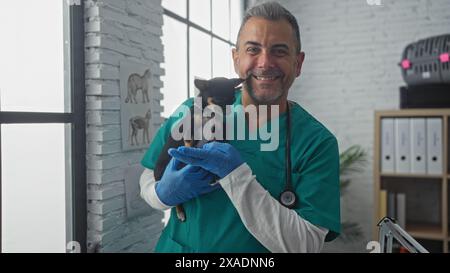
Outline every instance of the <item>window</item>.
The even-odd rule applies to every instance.
[[[64,112],[64,92],[60,92],[64,87],[64,62],[63,29],[62,25],[63,19],[63,5],[62,1],[52,4],[47,1],[12,1],[13,3],[6,4],[0,11],[1,25],[1,32],[3,37],[8,37],[8,42],[0,43],[0,57],[3,66],[0,66],[1,110],[6,111],[31,111],[54,112]],[[49,16],[43,16],[39,11],[44,11],[44,5]],[[42,64],[46,64],[43,70]]]
[[[0,43],[0,58],[2,62],[0,69],[0,175],[1,200],[0,235],[1,252],[66,252],[69,245],[72,250],[86,251],[86,220],[85,115],[84,67],[84,44],[83,5],[82,1],[65,1],[41,0],[39,1],[10,1],[3,3],[0,12],[0,32],[4,37],[8,37],[8,43]]]
[[[195,77],[205,78],[218,77],[236,77],[232,63],[231,49],[235,42],[243,14],[244,6],[244,0],[162,0],[164,11],[163,40],[165,60],[163,66],[166,75],[162,77],[164,84],[162,91],[164,98],[162,102],[164,107],[163,117],[168,117],[183,102],[189,97],[194,96],[195,90],[193,81]]]

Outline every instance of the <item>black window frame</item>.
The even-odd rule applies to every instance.
[[[84,32],[84,1],[80,1],[79,4],[73,4],[69,6],[69,35],[71,43],[69,47],[70,53],[70,83],[71,113],[33,112],[24,112],[0,111],[0,247],[2,244],[2,218],[1,216],[2,196],[1,141],[1,124],[37,124],[41,123],[50,124],[71,124],[71,164],[72,169],[71,173],[72,177],[71,188],[72,227],[73,241],[80,243],[80,252],[85,253],[87,249],[86,243],[87,235],[87,204],[86,165],[86,124],[85,111],[86,107],[85,90],[85,75]]]

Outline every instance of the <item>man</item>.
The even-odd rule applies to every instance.
[[[339,155],[336,139],[326,128],[297,104],[291,102],[288,110],[287,96],[294,79],[299,76],[305,55],[301,50],[299,29],[295,17],[277,3],[269,2],[254,7],[246,12],[239,33],[236,48],[232,51],[235,70],[241,79],[247,78],[241,92],[236,93],[235,105],[267,105],[270,109],[279,109],[279,116],[272,120],[263,115],[258,115],[257,126],[269,126],[274,120],[279,122],[279,147],[273,151],[260,151],[261,140],[249,141],[230,140],[226,143],[212,142],[200,148],[182,147],[170,150],[169,154],[173,157],[160,181],[155,181],[152,170],[171,128],[178,120],[174,115],[161,127],[141,163],[147,168],[140,177],[141,197],[155,209],[172,209],[171,217],[156,247],[156,252],[320,252],[324,242],[334,239],[340,231]],[[287,175],[285,153],[290,150],[292,187],[299,201],[295,207],[289,208],[280,203],[279,196],[285,189]],[[178,221],[173,206],[183,204],[188,219],[184,222]],[[290,146],[286,147],[287,109],[290,119]],[[214,186],[209,185],[212,173],[220,178],[219,184]],[[186,106],[192,106],[192,99],[185,102]],[[180,168],[180,162],[186,163],[186,167]],[[250,132],[256,128],[247,128]]]

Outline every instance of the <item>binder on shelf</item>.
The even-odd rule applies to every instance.
[[[427,174],[443,174],[442,149],[442,118],[429,118],[426,120],[427,140]]]
[[[411,154],[410,158],[411,160],[411,173],[420,174],[425,174],[426,172],[426,125],[425,118],[410,118]]]
[[[395,219],[397,218],[396,213],[396,193],[394,192],[388,192],[388,196],[387,211],[387,216],[391,218],[391,219]]]
[[[394,136],[394,118],[382,118],[381,121],[381,172],[386,173],[393,173],[395,170],[394,159],[395,161]]]
[[[410,173],[410,118],[397,118],[394,120],[395,128],[395,173]]]
[[[377,220],[380,220],[385,217],[386,217],[387,213],[388,213],[387,208],[387,190],[380,190],[380,198],[379,215],[379,219]]]
[[[396,196],[396,216],[397,224],[404,229],[405,229],[406,225],[406,194],[404,193],[397,193]]]

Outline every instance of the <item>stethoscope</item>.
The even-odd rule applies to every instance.
[[[296,208],[298,199],[292,185],[291,174],[291,168],[290,145],[290,135],[291,137],[290,129],[291,125],[290,120],[290,104],[288,100],[287,105],[286,115],[287,113],[286,122],[286,146],[285,144],[286,149],[285,153],[286,169],[286,180],[285,187],[283,191],[279,197],[279,202],[284,206],[290,209]]]

